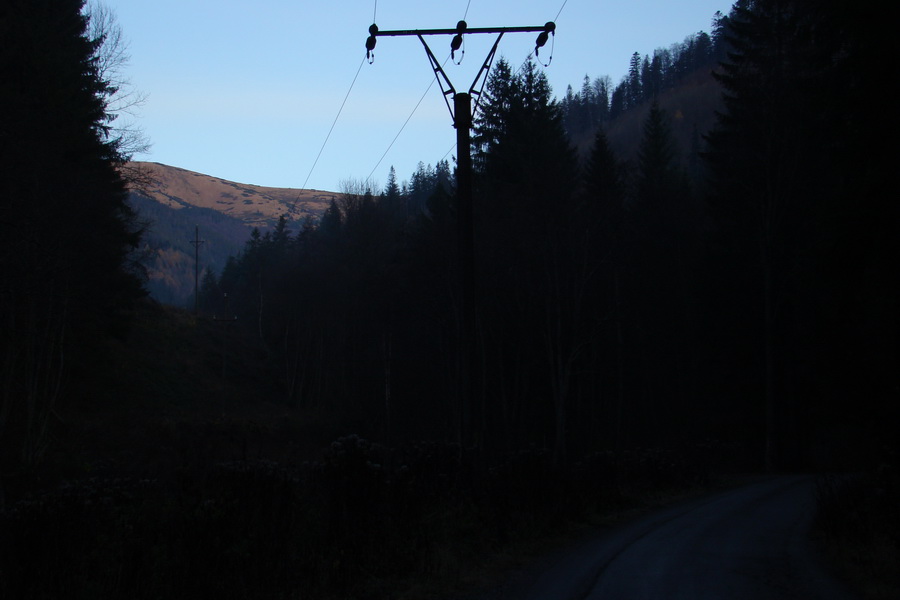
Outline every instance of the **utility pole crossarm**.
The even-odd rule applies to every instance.
[[[490,71],[496,51],[503,36],[503,33],[500,33],[487,56],[478,74],[474,80],[469,90],[469,94],[477,96],[475,108],[474,106],[472,112],[474,116],[474,111],[480,98],[486,79],[483,80],[481,89],[477,92],[474,91],[479,81],[484,76]]]
[[[377,31],[374,35],[378,37],[383,36],[410,36],[433,35],[454,35],[460,33],[468,34],[483,33],[508,33],[541,32],[548,30],[550,23],[540,26],[510,27],[480,28],[465,28],[461,33],[458,28],[450,29],[403,30]]]
[[[537,54],[539,48],[544,46],[550,37],[555,35],[556,24],[550,20],[542,26],[469,28],[466,22],[461,19],[455,28],[410,30],[395,30],[381,31],[374,22],[369,28],[369,36],[366,41],[367,58],[372,62],[374,58],[373,52],[376,46],[378,37],[403,36],[416,36],[425,43],[423,36],[432,35],[454,35],[451,45],[451,51],[458,50],[462,43],[463,35],[468,34],[500,34],[501,38],[504,33],[540,32],[536,41],[535,54]]]
[[[418,37],[423,45],[430,63],[440,87],[452,119],[456,122],[456,118],[447,96],[455,96],[456,91],[443,69],[441,64],[434,55],[423,37],[420,34]]]

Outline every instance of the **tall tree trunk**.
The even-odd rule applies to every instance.
[[[772,280],[771,251],[764,242],[762,267],[764,303],[764,395],[765,433],[764,465],[767,472],[773,471],[777,461],[775,405],[775,340],[774,288]]]
[[[382,350],[384,381],[384,442],[387,447],[391,446],[392,393],[391,383],[392,351],[392,340],[390,332],[385,332],[382,337]]]
[[[618,266],[614,261],[613,270],[615,327],[616,331],[616,361],[617,377],[614,448],[618,453],[624,446],[624,426],[625,380],[625,358],[623,324],[621,294],[619,272]]]

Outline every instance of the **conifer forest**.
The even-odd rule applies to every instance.
[[[320,219],[290,220],[254,235],[220,272],[203,277],[196,316],[155,305],[145,297],[139,244],[146,223],[125,201],[140,175],[123,168],[133,151],[108,109],[118,89],[79,0],[4,0],[0,8],[0,496],[0,597],[153,597],[390,598],[411,578],[447,582],[465,568],[465,556],[483,556],[586,515],[622,506],[642,492],[708,485],[721,472],[852,472],[896,502],[898,387],[898,200],[889,188],[895,111],[886,102],[882,24],[862,6],[836,0],[739,0],[705,32],[648,55],[633,54],[623,81],[589,77],[565,91],[551,89],[539,64],[497,60],[488,76],[472,129],[474,265],[473,296],[464,299],[454,159],[424,164],[404,182],[392,169],[382,190],[350,182]],[[709,128],[683,136],[666,99],[708,81]],[[159,399],[193,375],[191,368],[165,362],[195,343],[210,355],[210,381],[170,405]],[[150,413],[155,427],[144,442],[155,458],[96,450],[129,446],[114,432]],[[141,330],[167,336],[151,371],[144,359],[126,360]],[[897,553],[897,509],[874,510],[879,525]],[[615,127],[630,118],[640,121],[627,152]],[[203,404],[213,388],[236,409]],[[218,435],[242,440],[217,453]],[[90,439],[90,458],[79,458],[81,439]],[[864,497],[832,492],[833,504]],[[463,339],[470,314],[472,339]]]

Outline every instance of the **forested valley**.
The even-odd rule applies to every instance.
[[[898,337],[897,200],[888,193],[889,158],[881,148],[895,117],[872,102],[886,93],[870,66],[883,62],[882,41],[864,9],[840,1],[740,0],[706,32],[647,56],[632,55],[628,76],[614,86],[608,77],[589,78],[557,99],[538,63],[498,60],[489,76],[473,125],[475,299],[464,307],[454,162],[441,159],[400,182],[392,168],[383,190],[351,181],[319,220],[281,221],[270,232],[255,231],[241,253],[201,283],[198,315],[152,305],[142,296],[137,256],[142,221],[125,205],[127,151],[109,120],[108,100],[117,91],[97,65],[101,39],[90,39],[78,0],[11,1],[0,12],[0,34],[19,43],[0,50],[3,177],[0,186],[0,337],[0,592],[11,597],[194,597],[214,592],[224,597],[392,598],[436,597],[476,584],[488,557],[507,554],[659,497],[715,485],[724,474],[785,471],[856,472],[852,484],[823,486],[820,528],[838,546],[848,536],[877,556],[898,556],[896,450]],[[686,132],[672,97],[710,116]],[[38,34],[60,41],[53,53],[27,54],[27,38]],[[472,353],[465,354],[465,315],[474,318]],[[640,124],[631,140],[620,131],[628,119]]]
[[[492,456],[527,447],[546,448],[560,465],[594,451],[638,446],[724,444],[749,467],[788,468],[853,461],[874,438],[847,420],[848,397],[865,421],[888,407],[895,338],[887,324],[892,316],[890,205],[869,187],[881,176],[865,145],[865,80],[854,73],[846,31],[793,9],[760,15],[743,7],[734,16],[719,16],[712,36],[702,33],[650,56],[633,55],[629,75],[614,88],[607,78],[586,79],[581,91],[556,100],[536,62],[515,66],[501,59],[490,76],[474,129],[477,342],[476,397],[464,401],[457,384],[460,305],[453,167],[445,160],[421,168],[401,185],[392,171],[383,190],[352,182],[319,222],[288,223],[254,237],[217,277],[206,278],[200,304],[208,314],[220,314],[225,293],[240,324],[263,344],[279,371],[284,403],[304,407],[329,407],[367,426],[366,436],[390,442],[426,437],[462,443]],[[663,108],[667,93],[697,73],[713,73],[725,95],[718,122],[689,141],[674,137],[675,116]],[[606,128],[625,113],[643,110],[634,156],[618,156]]]

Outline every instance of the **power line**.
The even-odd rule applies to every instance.
[[[411,119],[427,95],[436,80],[432,78],[427,88],[418,101],[405,121],[376,164],[366,179],[366,183],[371,180],[372,176],[401,134],[405,127]],[[449,60],[449,55],[443,64],[446,65],[447,60]]]
[[[309,172],[300,189],[305,189],[311,175],[329,139],[340,116],[348,98],[353,88],[364,63],[367,60],[364,58],[361,62],[346,94],[332,123],[330,128]],[[291,208],[291,212],[293,212],[293,205]],[[298,194],[298,201],[299,199],[299,192]]]
[[[289,214],[293,214],[296,204],[299,200],[302,190],[306,189],[306,186],[319,160],[339,118],[353,88],[364,63],[367,59],[363,58],[354,76],[328,132],[304,181],[300,188],[296,199],[289,209]],[[374,0],[373,19],[374,24],[377,14],[377,0]]]
[[[408,123],[433,85],[435,80],[432,79],[428,87],[418,101],[410,114],[403,123],[398,132],[394,137],[366,179],[368,182],[372,177],[372,176],[401,134],[405,127]]]
[[[441,161],[446,160],[447,156],[456,148],[456,144],[454,143],[441,159]]]
[[[567,1],[568,0],[564,0],[561,7],[554,20],[554,22],[558,21],[559,16],[564,8],[565,8]]]

